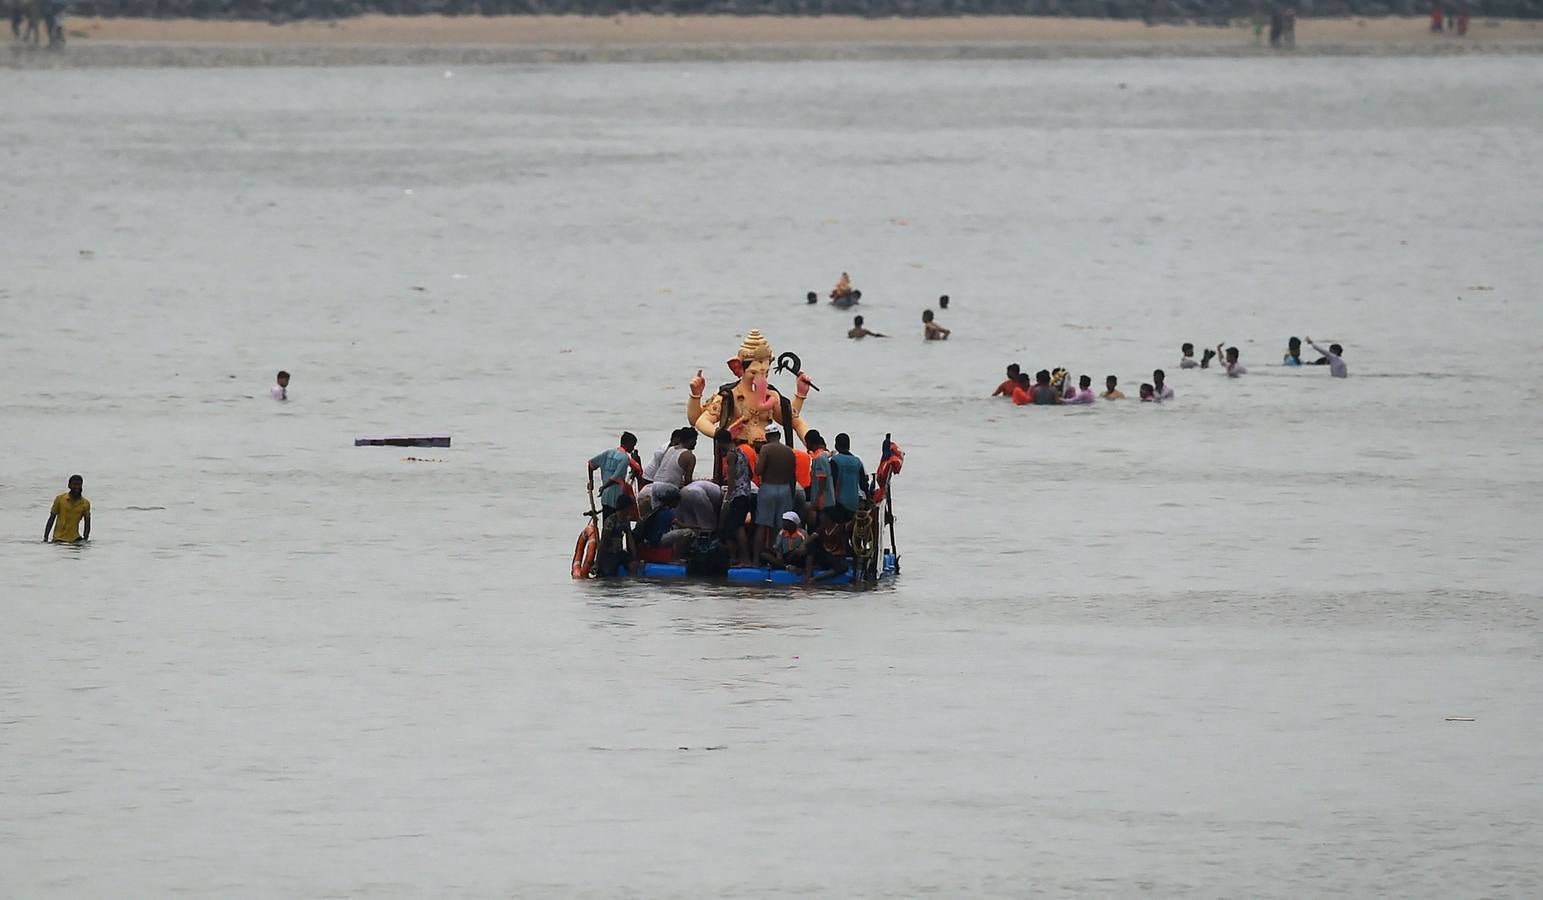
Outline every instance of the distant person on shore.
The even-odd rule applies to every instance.
[[[1180,366],[1181,370],[1195,368],[1199,367],[1199,363],[1194,359],[1194,348],[1192,343],[1186,342],[1181,347],[1181,359]]]
[[[270,388],[270,396],[274,399],[280,401],[288,401],[287,390],[290,380],[290,373],[282,370],[277,373],[275,385]]]
[[[1090,376],[1085,374],[1080,376],[1077,390],[1069,395],[1065,401],[1067,404],[1080,405],[1092,405],[1095,401],[1095,394],[1091,387],[1092,380]]]
[[[806,294],[806,305],[816,305],[818,302],[817,292],[811,291]]]
[[[996,397],[1000,396],[1010,398],[1013,392],[1018,386],[1018,379],[1021,369],[1020,364],[1014,363],[1008,365],[1006,369],[1006,378],[995,390],[991,396]]]
[[[1312,364],[1317,365],[1326,365],[1330,367],[1332,377],[1341,378],[1348,378],[1348,368],[1342,357],[1343,350],[1341,345],[1333,342],[1327,350],[1314,343],[1311,338],[1307,337],[1307,343],[1323,357]]]
[[[946,310],[948,309],[950,301],[949,295],[940,295],[938,303],[941,309]]]
[[[924,340],[947,340],[952,332],[935,321],[934,314],[931,310],[925,310],[922,315],[922,320],[924,324]]]
[[[1124,399],[1127,397],[1117,388],[1118,382],[1117,376],[1111,374],[1106,377],[1106,390],[1100,396],[1104,399],[1109,400]]]
[[[1283,365],[1289,367],[1295,367],[1304,365],[1301,359],[1301,351],[1302,341],[1298,338],[1293,336],[1288,339],[1288,347],[1286,352],[1283,357]]]
[[[1284,17],[1280,5],[1272,5],[1270,17],[1269,36],[1269,43],[1272,48],[1280,48],[1284,27]]]
[[[1282,42],[1284,47],[1288,49],[1294,49],[1296,45],[1295,40],[1295,29],[1298,12],[1294,6],[1287,6],[1283,13],[1283,31]]]
[[[1162,369],[1153,370],[1153,380],[1152,384],[1154,401],[1160,402],[1173,399],[1174,395],[1173,389],[1166,384],[1166,378],[1165,373]]]
[[[1442,8],[1439,2],[1433,2],[1431,6],[1430,17],[1430,31],[1433,33],[1442,33],[1444,29],[1444,16]]]
[[[1461,37],[1466,35],[1468,31],[1470,20],[1470,8],[1468,2],[1465,0],[1459,4],[1459,10],[1456,22],[1456,34]]]
[[[1230,378],[1236,378],[1247,374],[1247,369],[1239,361],[1240,352],[1236,346],[1227,348],[1224,355],[1226,375]],[[1223,346],[1219,344],[1217,350],[1221,355]]]
[[[860,315],[853,318],[853,326],[848,333],[849,339],[861,339],[865,337],[869,337],[882,338],[887,336],[883,334],[864,328],[864,317]]]
[[[1035,384],[1031,392],[1031,397],[1033,405],[1059,405],[1064,402],[1061,392],[1052,383],[1051,373],[1047,370],[1041,369],[1035,376]]]
[[[1267,21],[1267,17],[1264,12],[1262,6],[1256,3],[1253,7],[1251,12],[1251,16],[1254,38],[1254,45],[1257,47],[1263,47],[1263,31]]]
[[[57,495],[51,507],[45,526],[44,542],[72,543],[89,541],[91,530],[90,501],[82,495],[83,479],[79,474],[70,476],[67,483],[68,491]],[[79,532],[83,524],[84,533]]]

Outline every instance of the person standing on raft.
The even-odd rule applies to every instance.
[[[627,482],[629,476],[639,483],[643,479],[642,468],[633,457],[637,442],[636,436],[629,431],[622,434],[618,446],[599,453],[589,460],[587,466],[589,489],[594,490],[596,470],[600,472],[603,482],[600,496],[603,514],[609,519],[619,511],[630,514],[635,507],[633,489]]]

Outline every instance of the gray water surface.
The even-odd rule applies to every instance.
[[[1530,58],[629,66],[457,69],[0,71],[8,108],[0,120],[0,361],[0,895],[17,897],[894,896],[1533,897],[1543,892],[1540,655],[1543,227],[1543,70]],[[566,564],[585,509],[583,461],[630,427],[650,449],[683,420],[686,381],[700,367],[715,381],[748,327],[799,353],[820,387],[805,417],[828,435],[846,430],[871,466],[886,431],[910,453],[895,490],[904,575],[891,587],[863,593],[570,583]],[[1024,410],[986,398],[1008,362],[1120,378],[1127,393],[1164,366],[1178,395],[1172,404]],[[94,505],[94,541],[75,548],[40,543],[48,503],[76,471]],[[846,269],[863,291],[867,324],[891,339],[847,342],[848,314],[801,303]],[[1277,366],[1291,334],[1344,342],[1352,378]],[[1176,371],[1184,341],[1239,345],[1249,376]],[[451,431],[450,450],[352,448],[356,433]],[[946,291],[952,341],[923,344],[919,313]],[[277,368],[295,373],[288,405],[265,396]]]

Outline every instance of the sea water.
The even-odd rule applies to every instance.
[[[1531,58],[468,67],[460,68],[0,71],[0,262],[0,893],[9,896],[995,896],[1536,896],[1543,887],[1540,511],[1543,72]],[[701,368],[713,384],[749,327],[800,356],[817,385],[804,417],[829,437],[847,431],[871,471],[886,432],[909,454],[893,489],[903,576],[889,588],[859,593],[569,581],[568,560],[585,511],[584,461],[632,429],[648,453],[683,422],[687,382]],[[1166,368],[1175,401],[1025,410],[987,396],[1013,361],[1137,386]],[[47,506],[77,472],[94,507],[89,546],[43,545]],[[1278,366],[1290,335],[1343,343],[1351,378]],[[848,271],[869,326],[889,338],[847,341],[850,313],[802,303]],[[1248,376],[1178,370],[1183,342],[1239,346]],[[445,449],[353,448],[354,435],[451,432]],[[949,342],[922,343],[920,313],[947,292]],[[266,395],[279,368],[294,373],[287,404]]]

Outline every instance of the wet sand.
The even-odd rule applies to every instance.
[[[1543,22],[1476,19],[1467,37],[1429,34],[1423,18],[1301,20],[1294,51],[1275,51],[1256,45],[1252,28],[1245,23],[1229,28],[1177,25],[1147,26],[1138,21],[1007,17],[912,19],[627,16],[608,18],[561,16],[503,17],[372,17],[284,24],[196,20],[76,19],[69,21],[70,45],[65,53],[48,53],[12,44],[9,59],[13,65],[327,65],[425,63],[631,62],[646,61],[902,59],[992,59],[1082,57],[1232,56],[1282,52],[1310,55],[1376,56],[1543,53]]]

